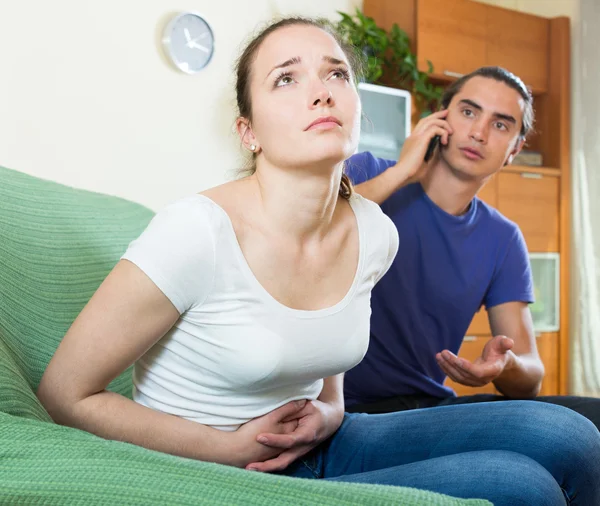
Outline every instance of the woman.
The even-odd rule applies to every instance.
[[[358,142],[360,111],[351,51],[343,47],[321,24],[305,19],[288,19],[270,26],[248,45],[237,68],[238,131],[243,146],[251,152],[256,166],[253,175],[180,200],[161,211],[131,246],[72,325],[45,372],[37,394],[56,422],[176,455],[293,476],[413,486],[465,497],[486,497],[499,504],[565,504],[562,488],[574,504],[600,504],[600,438],[588,421],[558,406],[520,404],[460,406],[386,415],[343,415],[342,374],[361,360],[368,345],[371,288],[388,268],[399,246],[395,228],[374,203],[355,195],[343,171],[343,161],[353,153]],[[135,363],[133,401],[105,390],[110,381],[131,365]],[[543,423],[545,440],[519,453],[524,438],[536,438]]]

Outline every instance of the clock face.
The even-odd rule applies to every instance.
[[[214,50],[214,38],[212,30],[203,17],[193,13],[182,13],[172,19],[166,27],[163,40],[168,54],[175,66],[180,70],[190,75],[198,72],[207,65],[211,58]]]

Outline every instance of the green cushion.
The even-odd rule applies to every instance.
[[[71,188],[0,167],[0,504],[228,504],[233,505],[312,504],[489,505],[486,501],[457,499],[414,489],[305,480],[249,472],[225,466],[170,456],[125,443],[104,440],[88,433],[54,424],[34,394],[47,363],[70,325],[129,244],[145,227],[154,214],[143,206],[114,197]],[[110,390],[131,396],[131,375],[129,370],[111,383]]]
[[[14,356],[0,335],[0,412],[41,421],[51,422],[51,418],[42,406],[35,395],[29,384],[25,375],[16,362]],[[0,306],[0,313],[3,311]]]
[[[153,216],[153,212],[143,206],[115,197],[71,188],[0,167],[0,263],[2,267],[0,271],[0,333],[31,386],[35,390],[48,363],[58,344],[75,318],[123,253],[132,239],[139,235]],[[110,389],[131,396],[131,372],[127,371],[112,383]]]
[[[104,440],[81,431],[41,422],[20,419],[0,413],[0,504],[16,503],[21,504],[49,504],[117,504],[260,505],[356,505],[385,504],[441,506],[452,505],[487,505],[486,501],[453,499],[446,496],[409,488],[336,483],[319,480],[304,480],[251,472],[225,466],[185,459],[151,451],[125,443]]]

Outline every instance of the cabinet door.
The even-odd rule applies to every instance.
[[[467,335],[491,336],[491,329],[489,323],[487,310],[483,307],[475,314],[473,319],[467,331]]]
[[[498,175],[498,209],[504,216],[517,223],[523,233],[530,252],[559,252],[559,178],[551,176],[543,176],[536,174],[503,172]]]
[[[543,92],[547,90],[548,74],[549,20],[533,15],[488,5],[486,20],[486,65],[495,65],[503,67],[520,77],[527,85],[537,92]]]
[[[482,337],[466,336],[457,356],[467,359],[472,362],[481,356],[484,346],[490,338],[488,337]],[[475,388],[459,384],[447,378],[444,384],[454,389],[459,396],[466,395],[473,395],[482,393],[493,394],[497,394],[498,393],[493,384],[491,383],[482,387]]]
[[[486,13],[487,6],[470,0],[418,0],[417,9],[417,28],[416,32],[418,64],[420,69],[425,71],[428,69],[427,60],[431,61],[434,67],[434,76],[446,78],[469,73],[479,67],[485,65],[486,55],[485,43],[486,39],[485,29]]]
[[[537,345],[539,354],[545,368],[545,375],[542,384],[540,395],[559,395],[559,333],[542,333],[537,339]]]

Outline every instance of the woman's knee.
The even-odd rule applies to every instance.
[[[445,473],[441,473],[439,491],[451,495],[458,495],[467,498],[480,498],[490,500],[496,506],[566,506],[565,496],[560,486],[548,470],[534,460],[524,455],[508,451],[490,450],[456,455],[453,459],[447,460],[446,464],[451,466],[454,470],[448,468]],[[457,469],[465,470],[457,473]],[[463,483],[457,484],[457,480]]]
[[[568,459],[572,462],[581,465],[589,464],[590,460],[596,463],[600,473],[600,433],[596,427],[590,420],[570,409],[562,406],[537,402],[531,402],[528,411],[527,417],[535,417],[530,422],[540,440],[544,442],[558,459]]]
[[[550,473],[534,460],[515,452],[496,450],[487,450],[454,454],[374,471],[336,477],[332,480],[411,487],[446,494],[454,497],[487,499],[497,506],[564,506],[566,502],[562,489]]]
[[[495,505],[526,506],[554,506],[566,504],[565,495],[560,485],[547,469],[532,459],[519,453],[504,451],[485,451],[480,453],[472,469],[476,469],[472,476],[474,486],[480,491],[491,490],[493,495],[488,497]]]

